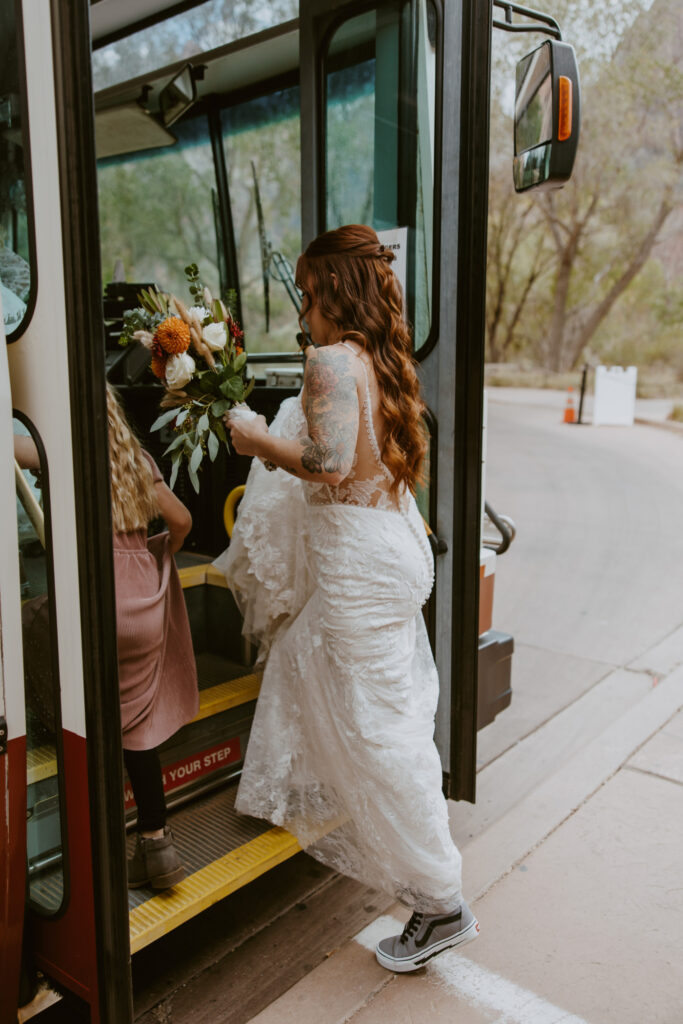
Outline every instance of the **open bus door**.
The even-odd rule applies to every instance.
[[[4,13],[11,14],[9,63],[17,68],[16,80],[3,98],[3,156],[18,179],[12,194],[26,197],[13,211],[13,248],[4,251],[3,286],[14,285],[7,267],[20,266],[27,290],[24,310],[8,335],[0,363],[2,475],[3,550],[1,576],[3,670],[10,735],[9,781],[10,810],[22,799],[24,813],[11,817],[10,871],[2,874],[3,891],[12,886],[11,900],[25,902],[34,965],[92,1007],[92,1020],[129,1021],[131,1012],[121,758],[105,396],[100,270],[87,3],[23,2],[4,4]],[[6,459],[10,429],[37,453],[37,475],[22,467],[16,470],[17,504],[12,460]],[[1,1011],[16,1021],[16,997],[3,984]],[[10,942],[20,947],[17,913],[12,909]],[[8,423],[6,364],[9,369],[12,423]],[[17,859],[23,862],[24,877],[17,878]],[[24,708],[26,740],[21,737]],[[21,582],[21,619],[17,592]],[[2,954],[3,969],[12,965]]]
[[[491,5],[472,2],[443,3],[438,0],[389,0],[372,5],[342,0],[300,0],[302,160],[311,187],[302,194],[304,246],[320,231],[359,220],[375,226],[384,242],[399,249],[397,269],[402,281],[429,413],[427,424],[431,441],[429,479],[418,499],[422,514],[433,531],[436,554],[436,584],[429,611],[430,634],[441,682],[436,738],[441,754],[447,795],[457,799],[475,799],[484,339]],[[371,175],[369,190],[361,175]],[[357,198],[371,197],[363,208]]]
[[[124,1024],[132,1019],[130,955],[298,850],[291,835],[234,816],[228,799],[242,755],[213,772],[228,735],[243,754],[259,682],[240,640],[227,589],[207,563],[224,542],[214,506],[248,469],[236,459],[205,473],[192,564],[181,570],[191,622],[194,612],[207,637],[231,648],[196,652],[227,675],[205,678],[199,714],[184,734],[184,749],[162,751],[169,766],[190,775],[208,756],[211,770],[171,794],[175,828],[185,814],[194,875],[174,896],[126,898],[125,832],[109,498],[95,139],[92,112],[89,4],[23,0],[27,116],[22,120],[29,215],[32,293],[25,321],[7,346],[16,430],[29,432],[40,454],[45,538],[40,595],[48,597],[52,700],[52,737],[37,732],[21,770],[34,826],[29,833],[30,920],[35,959],[46,973],[89,1003],[90,1020]],[[474,0],[378,0],[374,4],[335,0],[301,0],[299,18],[197,57],[207,75],[194,112],[173,122],[182,145],[143,151],[136,169],[152,194],[152,169],[185,147],[202,147],[211,185],[201,195],[216,235],[221,286],[240,285],[225,148],[259,116],[279,122],[300,118],[302,242],[343,222],[368,221],[397,252],[429,410],[430,471],[420,502],[437,554],[436,589],[427,614],[442,687],[437,733],[449,796],[473,800],[477,720],[486,701],[478,700],[478,651],[489,71],[491,10]],[[158,130],[157,111],[143,109],[183,67],[177,64],[104,91],[112,129],[121,110]],[[122,44],[146,16],[164,19],[163,5],[146,0],[135,9],[102,1],[91,5]],[[213,846],[192,822],[211,799],[221,803],[227,827]],[[268,412],[287,390],[265,378],[249,401]],[[298,362],[295,346],[280,359],[251,352],[251,364]],[[139,389],[151,423],[157,409]],[[14,717],[17,739],[21,737],[21,711]]]
[[[0,535],[0,628],[3,634],[0,649],[0,993],[0,1023],[8,1024],[16,1019],[15,1008],[19,994],[26,871],[26,734],[21,643],[19,564],[17,542],[15,484],[13,468],[12,410],[1,296],[0,299],[0,472],[0,521],[3,525]]]

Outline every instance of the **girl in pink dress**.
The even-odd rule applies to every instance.
[[[157,747],[195,716],[198,709],[197,675],[187,612],[173,556],[179,550],[191,527],[191,515],[165,483],[156,464],[140,445],[128,425],[112,388],[107,389],[119,674],[124,759],[138,810],[136,853],[128,863],[129,886],[161,889],[175,885],[186,872],[174,847],[171,831],[167,824],[162,772]],[[161,516],[169,529],[148,539],[147,532],[149,522]]]

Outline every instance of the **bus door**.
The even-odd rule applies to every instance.
[[[13,499],[12,519],[3,507],[3,545],[15,545],[2,556],[2,648],[10,741],[22,750],[20,700],[27,718],[24,762],[13,800],[24,800],[23,822],[9,853],[27,864],[27,928],[35,966],[91,1006],[91,1020],[127,1021],[130,1015],[129,958],[115,626],[94,149],[91,106],[88,5],[26,0],[3,5],[3,48],[11,38],[0,76],[15,68],[14,82],[0,92],[0,140],[3,170],[0,199],[0,270],[7,342],[2,358],[2,473],[12,484],[0,488],[3,502]],[[11,424],[8,420],[6,361],[11,391]],[[16,463],[6,457],[11,429]],[[20,946],[15,911],[12,938]],[[2,1006],[16,1009],[3,990]],[[21,590],[21,615],[13,588]],[[24,902],[24,883],[17,886]]]
[[[1,296],[0,298],[0,470],[2,474],[0,485],[0,521],[4,525],[0,533],[2,549],[0,557],[0,881],[0,991],[4,994],[0,1006],[0,1023],[7,1024],[16,1019],[15,1008],[18,1000],[23,927],[26,853],[26,733],[21,646],[19,563],[17,544],[15,482],[13,464],[12,411]]]
[[[399,257],[393,266],[402,282],[428,409],[425,425],[430,437],[428,477],[417,501],[431,530],[436,559],[436,584],[427,615],[441,686],[436,732],[448,796],[473,800],[476,756],[483,388],[483,359],[486,240],[490,5],[475,2],[443,3],[438,0],[385,0],[371,4],[301,0],[301,103],[302,171],[312,186],[301,193],[304,246],[320,231],[355,222],[371,224]]]

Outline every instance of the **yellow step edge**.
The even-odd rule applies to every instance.
[[[197,564],[199,565],[188,566],[178,569],[178,575],[183,589],[187,589],[197,586],[204,585],[206,581],[206,574],[207,564]]]
[[[299,852],[300,848],[295,838],[282,828],[276,827],[243,845],[189,876],[172,889],[158,894],[132,910],[129,915],[131,953],[135,953],[285,860]]]
[[[55,749],[53,745],[47,745],[42,747],[28,750],[26,759],[27,761],[27,783],[29,786],[57,774],[56,759]]]
[[[261,683],[261,674],[250,674],[200,691],[200,705],[198,713],[192,721],[196,722],[227,710],[257,698]]]
[[[179,568],[178,573],[182,588],[186,589],[207,584],[208,585],[227,589],[227,582],[223,573],[218,570],[210,563],[201,564]]]
[[[196,722],[256,699],[259,693],[262,675],[252,673],[236,679],[228,681],[206,689],[200,692],[200,705],[199,712],[192,721]],[[57,767],[54,747],[49,745],[27,751],[27,784],[31,785],[57,774]]]
[[[209,585],[228,589],[228,585],[224,574],[213,566],[212,564],[206,564],[206,583]]]

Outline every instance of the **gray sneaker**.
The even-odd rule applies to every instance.
[[[376,947],[376,956],[380,965],[389,970],[400,973],[414,971],[425,965],[431,958],[444,951],[472,940],[479,934],[479,923],[464,900],[460,907],[451,914],[430,915],[414,912],[401,933],[381,940]]]

